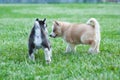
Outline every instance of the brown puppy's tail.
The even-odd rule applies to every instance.
[[[94,18],[90,18],[87,22],[86,24],[93,26],[95,28],[96,38],[96,39],[100,41],[100,26],[98,21]]]
[[[94,18],[90,18],[87,22],[86,24],[93,26],[94,29],[95,27],[95,32],[96,36],[95,34],[97,44],[96,47],[97,45],[99,50],[99,47],[101,38],[100,33],[100,26],[98,21]]]

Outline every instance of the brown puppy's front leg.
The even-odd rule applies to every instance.
[[[67,52],[76,52],[76,49],[74,44],[67,44],[66,51]]]

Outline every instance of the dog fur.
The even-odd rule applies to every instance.
[[[36,50],[37,49],[38,49],[42,48],[44,51],[46,63],[50,63],[51,62],[52,52],[51,46],[48,38],[48,34],[46,26],[47,26],[46,23],[46,19],[42,20],[36,19],[34,23],[34,25],[31,31],[29,38],[28,44],[29,54],[29,58],[34,61],[35,61],[35,57],[34,54]]]
[[[59,21],[55,21],[53,22],[52,31],[50,35],[50,37],[54,37],[52,38],[58,37],[62,37],[67,43],[68,44],[66,48],[66,52],[76,51],[76,45],[81,44],[85,44],[90,45],[89,51],[87,52],[92,53],[97,53],[99,52],[100,40],[101,40],[100,33],[100,26],[98,21],[94,18],[90,18],[87,22],[88,23],[83,24],[77,23],[79,24],[74,23],[64,22]]]

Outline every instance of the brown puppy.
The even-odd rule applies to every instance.
[[[91,46],[89,49],[89,53],[97,53],[99,52],[100,40],[100,26],[98,22],[95,18],[92,18],[88,20],[86,24],[77,24],[65,22],[55,21],[53,24],[52,31],[50,35],[50,37],[54,37],[52,38],[58,37],[62,37],[68,44],[66,48],[66,52],[75,51],[75,46],[79,44],[87,44]]]

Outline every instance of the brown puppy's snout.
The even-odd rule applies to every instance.
[[[49,36],[53,38],[55,38],[57,35],[54,34],[53,36],[52,32]]]

